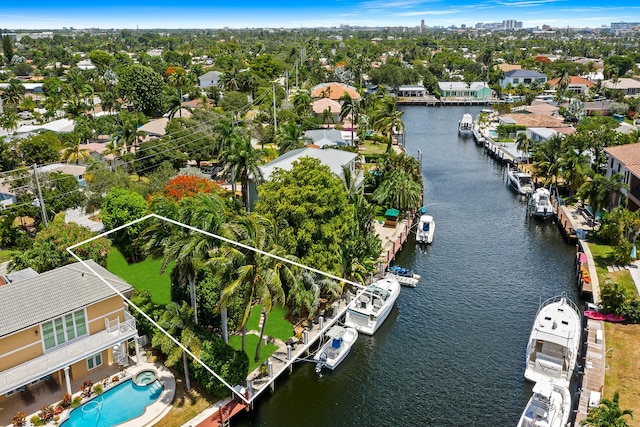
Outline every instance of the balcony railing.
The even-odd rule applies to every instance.
[[[121,342],[135,337],[137,333],[135,320],[129,313],[125,312],[125,321],[111,326],[107,329],[74,341],[49,351],[43,355],[29,361],[8,369],[0,373],[0,394],[6,393],[45,376],[79,361]]]

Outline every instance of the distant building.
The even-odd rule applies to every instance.
[[[612,22],[610,27],[612,31],[629,31],[634,29],[638,27],[640,27],[640,22]]]
[[[222,73],[218,71],[210,71],[198,77],[199,83],[199,87],[203,89],[209,87],[214,86],[218,86]]]
[[[585,78],[576,76],[570,76],[570,80],[566,89],[566,90],[577,94],[581,94],[588,95],[591,88],[595,86],[593,82]],[[555,78],[548,81],[549,85],[553,88],[558,88],[559,86],[560,78]]]
[[[603,81],[602,86],[608,89],[617,90],[621,91],[625,96],[634,96],[640,94],[640,81],[630,78],[621,78],[617,79],[612,79]]]
[[[506,72],[504,78],[499,80],[500,86],[504,89],[507,85],[516,86],[522,84],[528,87],[531,83],[536,82],[542,86],[547,80],[547,76],[539,72],[531,70],[511,70],[513,71]]]
[[[521,29],[522,27],[522,23],[521,21],[511,20],[504,20],[502,24],[504,30],[505,29]]]
[[[482,101],[489,101],[492,97],[492,91],[486,82],[473,82],[469,83],[463,82],[438,82],[439,91],[442,98],[453,100]]]

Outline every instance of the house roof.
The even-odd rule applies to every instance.
[[[75,263],[42,273],[34,277],[14,282],[0,287],[0,337],[34,326],[51,319],[111,297],[118,295],[81,263]],[[127,283],[93,261],[89,260],[84,262],[122,293],[131,291],[132,287]]]
[[[66,174],[76,176],[83,175],[86,171],[86,166],[69,164],[56,163],[37,168],[44,173],[56,171]]]
[[[559,133],[555,130],[551,128],[540,128],[532,127],[528,129],[530,132],[535,134],[545,139],[548,139],[558,134]]]
[[[41,125],[28,125],[22,126],[16,130],[17,133],[25,133],[37,131],[42,130],[46,130],[63,133],[73,132],[75,125],[75,121],[68,119],[60,119]]]
[[[488,85],[484,82],[472,82],[468,84],[465,82],[451,81],[449,82],[438,82],[438,85],[441,90],[454,90],[458,91],[475,90],[479,90],[484,88],[488,88]]]
[[[165,117],[150,121],[144,125],[139,128],[138,130],[147,134],[152,135],[162,136],[166,135],[166,127],[169,119]]]
[[[607,80],[603,81],[603,86],[610,89],[618,89],[623,90],[635,88],[640,88],[640,81],[630,78],[620,78],[615,82],[612,80]]]
[[[350,152],[333,149],[302,148],[294,150],[288,152],[274,160],[260,167],[264,180],[268,180],[275,169],[291,170],[294,162],[304,157],[309,157],[319,159],[321,163],[328,166],[334,174],[342,178],[343,174],[342,166],[348,164],[356,158],[359,154]]]
[[[534,113],[528,114],[508,114],[500,117],[504,117],[512,119],[517,125],[522,125],[528,127],[526,128],[534,127],[541,128],[539,127],[554,128],[567,127],[564,123],[562,119],[555,118],[545,114],[538,114]]]
[[[505,73],[505,77],[514,78],[540,78],[544,77],[544,78],[548,77],[544,74],[533,70],[524,70],[520,69],[522,70],[512,70]]]
[[[594,83],[587,79],[582,77],[576,76],[570,76],[570,79],[569,86],[585,86],[591,89],[594,85]],[[548,81],[548,83],[552,86],[556,86],[560,83],[560,78],[558,77]]]
[[[522,69],[521,65],[517,64],[513,64],[503,63],[501,64],[497,64],[496,67],[506,73],[506,72],[516,70],[520,70]]]
[[[613,146],[605,148],[605,152],[616,159],[621,163],[636,176],[640,176],[640,143],[634,143],[625,145]]]
[[[197,77],[200,80],[210,80],[217,81],[222,74],[221,72],[217,71],[210,71]]]
[[[313,102],[312,107],[314,114],[322,114],[325,110],[329,109],[332,114],[339,114],[341,111],[341,105],[339,102],[329,98],[321,98]]]
[[[311,89],[311,98],[329,98],[335,100],[339,100],[347,92],[351,98],[358,101],[361,97],[356,88],[341,83],[335,82],[331,82],[329,83],[324,83],[317,85]]]
[[[559,111],[559,107],[551,105],[545,102],[541,102],[539,103],[534,103],[531,105],[526,107],[525,110],[530,113],[537,114],[548,115],[550,116]]]

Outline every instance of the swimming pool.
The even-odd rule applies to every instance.
[[[138,417],[144,413],[146,407],[157,400],[161,394],[163,389],[158,379],[149,385],[141,386],[135,385],[131,378],[80,406],[72,411],[68,419],[60,425],[66,427],[83,427],[87,426],[106,427],[111,427]]]

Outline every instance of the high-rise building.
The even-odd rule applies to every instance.
[[[614,31],[628,31],[640,26],[640,22],[612,22],[611,25],[611,30]]]
[[[522,21],[517,21],[512,19],[510,20],[504,20],[502,24],[503,28],[506,29],[517,29],[522,28]]]
[[[421,21],[420,28],[420,32],[423,32],[425,28],[425,22],[423,18]]]

